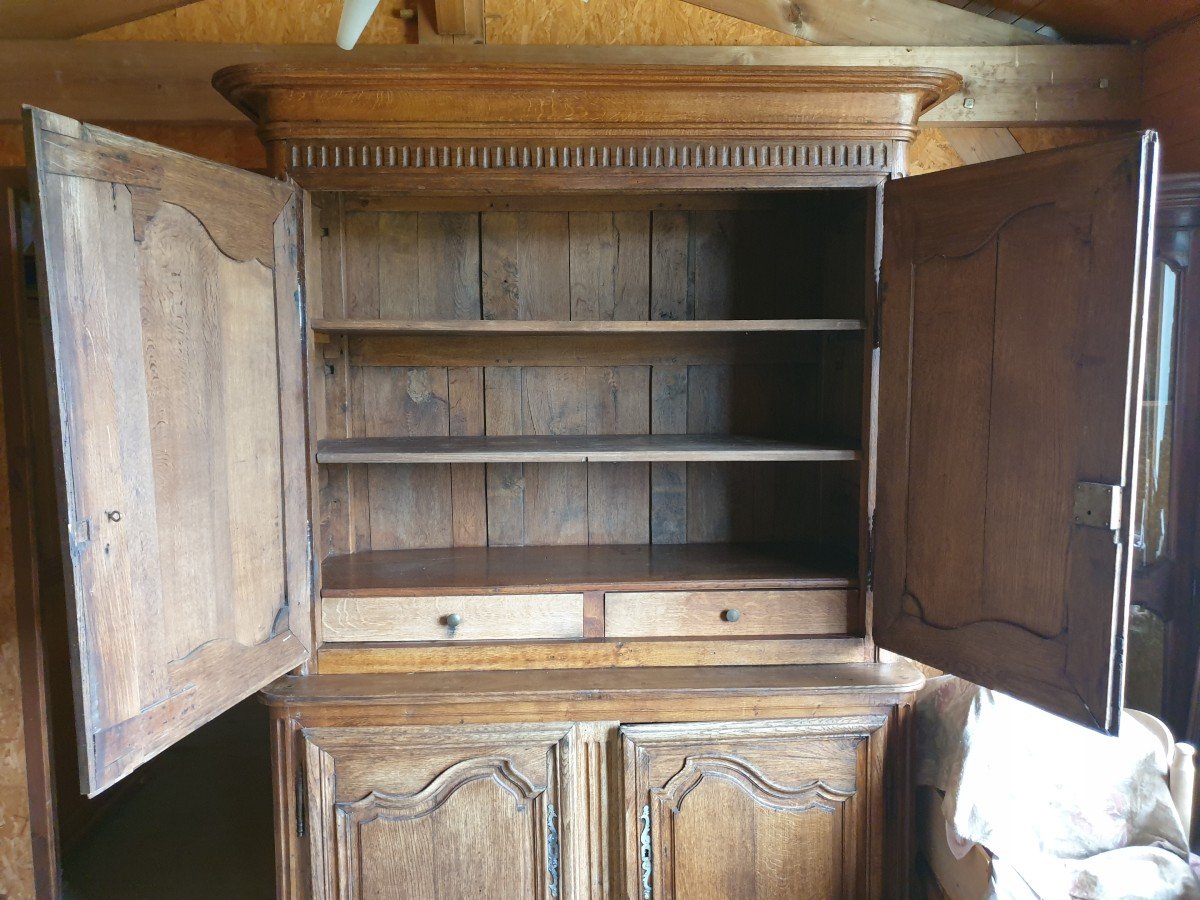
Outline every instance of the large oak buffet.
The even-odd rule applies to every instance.
[[[257,122],[275,179],[226,168],[36,109],[28,114],[61,479],[60,513],[73,612],[82,789],[100,792],[200,725],[258,690],[272,710],[279,895],[291,897],[879,897],[907,892],[910,708],[922,675],[882,647],[1012,693],[1100,730],[1115,729],[1120,702],[1149,224],[1157,148],[1152,134],[902,179],[917,116],[958,89],[958,76],[935,70],[477,61],[459,51],[389,68],[234,67],[217,74],[216,87]]]

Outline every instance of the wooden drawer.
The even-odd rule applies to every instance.
[[[847,632],[847,613],[852,592],[844,590],[779,590],[775,591],[712,591],[612,592],[605,595],[605,637],[642,637],[757,636],[768,635],[843,634]]]
[[[322,598],[323,640],[327,642],[406,641],[489,641],[535,639],[575,639],[583,637],[583,595],[579,593],[484,596]],[[458,627],[450,627],[450,616],[460,616]]]

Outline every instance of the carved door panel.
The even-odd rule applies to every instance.
[[[1095,729],[1115,732],[1119,724],[1137,485],[1136,469],[1157,140],[1149,133],[889,182],[885,194],[877,507],[875,515],[874,634],[881,646],[1009,694]]]
[[[312,728],[303,731],[307,791],[305,819],[309,837],[314,898],[412,898],[416,900],[457,900],[461,898],[555,898],[568,896],[566,867],[572,864],[570,800],[574,778],[570,724],[431,727]]]
[[[300,195],[288,185],[38,110],[28,110],[27,122],[38,229],[66,576],[82,787],[91,796],[113,784],[169,745],[307,659],[311,584],[303,342],[298,276]]]
[[[774,722],[634,726],[621,729],[626,794],[625,895],[643,900],[677,898],[691,900],[874,897],[882,894],[884,793],[880,783],[885,715]]]

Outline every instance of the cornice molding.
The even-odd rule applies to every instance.
[[[692,65],[416,64],[367,67],[234,66],[215,75],[214,86],[256,123],[276,173],[320,172],[321,187],[337,186],[337,173],[354,171],[357,180],[373,169],[393,179],[453,171],[464,175],[593,173],[616,178],[653,172],[730,175],[742,171],[760,174],[893,173],[902,169],[903,145],[914,138],[918,116],[959,89],[962,80],[950,71],[916,67]]]

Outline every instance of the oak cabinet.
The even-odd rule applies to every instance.
[[[880,896],[906,889],[906,713],[921,677],[880,657],[883,647],[1011,693],[1099,730],[1117,729],[1128,608],[1149,238],[1158,146],[1152,133],[909,179],[900,177],[918,115],[960,86],[955,74],[931,69],[465,64],[458,58],[382,69],[230,68],[214,84],[258,123],[277,180],[235,171],[47,112],[29,111],[63,552],[71,615],[82,790],[96,794],[237,701],[260,690],[274,709],[279,890],[282,896],[459,896],[512,889],[518,896],[644,896],[646,862],[653,896]]]
[[[478,897],[551,898],[561,896],[561,868],[573,861],[561,843],[571,817],[571,797],[575,767],[570,759],[570,726],[542,724],[521,726],[312,728],[301,732],[305,762],[304,813],[312,863],[312,896],[323,898],[457,898]]]
[[[871,781],[882,777],[884,715],[814,719],[804,721],[631,726],[620,729],[626,793],[626,896],[702,900],[739,897],[772,898],[864,898],[881,896],[884,790]]]
[[[389,896],[528,898],[660,900],[667,898],[861,898],[903,895],[906,882],[908,716],[919,675],[908,666],[657,668],[652,672],[571,670],[548,679],[534,672],[288,677],[264,692],[273,714],[281,847],[281,896],[326,898]]]

